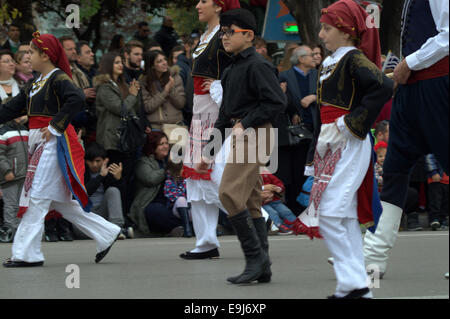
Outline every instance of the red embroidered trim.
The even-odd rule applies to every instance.
[[[26,212],[28,208],[29,207],[25,207],[21,206],[20,208],[19,206],[19,210],[17,216],[18,218],[22,218],[23,216]]]
[[[203,174],[197,172],[192,168],[185,166],[183,166],[183,170],[182,175],[183,178],[189,178],[193,180],[211,180],[211,175],[212,169],[209,169],[208,172],[209,173]]]
[[[306,234],[312,241],[313,239],[314,238],[323,239],[323,238],[319,231],[319,227],[309,227],[307,226],[297,218],[294,222],[290,222],[286,221],[286,223],[292,226],[291,228],[296,235],[302,234]]]

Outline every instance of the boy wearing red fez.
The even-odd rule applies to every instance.
[[[409,172],[421,156],[433,153],[445,172],[449,174],[449,90],[449,2],[440,0],[405,0],[402,13],[401,48],[403,60],[394,70],[394,79],[399,85],[394,98],[390,122],[389,145],[384,166],[384,183],[382,193],[380,194],[383,210],[376,233],[367,233],[364,240],[364,252],[366,264],[376,265],[383,275],[386,271],[389,251],[394,246],[400,225],[403,208],[408,196]]]
[[[370,130],[384,105],[392,97],[393,83],[380,71],[381,59],[378,29],[366,26],[368,15],[363,8],[351,0],[340,0],[322,10],[320,38],[332,54],[324,60],[319,72],[319,80],[317,96],[320,108],[321,126],[320,135],[314,139],[317,143],[313,165],[306,167],[305,174],[315,176],[309,206],[297,219],[293,226],[295,233],[305,233],[311,238],[323,238],[334,259],[334,267],[337,283],[335,293],[328,298],[371,298],[372,294],[367,285],[367,277],[364,261],[360,223],[373,231],[377,220],[373,214],[373,207],[380,208],[373,167],[374,162]]]
[[[65,218],[97,242],[97,253],[95,261],[99,262],[105,256],[120,233],[120,228],[95,214],[89,213],[91,205],[84,184],[84,151],[77,138],[74,128],[70,123],[73,117],[80,111],[85,99],[83,92],[72,84],[69,62],[60,42],[51,34],[41,35],[36,31],[30,44],[32,68],[41,74],[37,79],[30,80],[20,94],[5,104],[0,106],[0,124],[19,116],[29,114],[29,165],[20,199],[18,217],[22,218],[14,239],[12,250],[12,257],[2,264],[6,267],[26,267],[43,266],[44,257],[41,251],[41,241],[44,228],[44,219],[48,211],[55,210],[61,212]]]

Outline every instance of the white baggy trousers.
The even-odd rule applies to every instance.
[[[41,243],[44,226],[45,217],[50,210],[55,210],[62,214],[67,220],[76,226],[85,234],[96,241],[97,245],[97,252],[101,252],[112,244],[120,232],[120,228],[97,215],[93,213],[86,213],[77,201],[72,200],[72,195],[64,180],[57,157],[57,141],[55,136],[52,136],[49,141],[45,143],[44,149],[35,172],[35,176],[32,183],[30,200],[27,211],[24,214],[17,230],[12,248],[12,261],[38,262],[44,261],[44,257],[41,251]],[[39,129],[31,129],[29,137],[29,152],[32,153],[42,141],[42,134]]]

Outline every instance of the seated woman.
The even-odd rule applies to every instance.
[[[165,196],[164,191],[166,180],[166,172],[170,149],[167,136],[162,132],[154,131],[147,135],[147,139],[143,149],[143,156],[138,160],[136,168],[136,195],[131,207],[130,213],[130,217],[137,226],[139,232],[148,235],[152,233],[163,234],[171,233],[174,235],[178,229],[182,230],[182,220],[173,213],[169,199]],[[177,236],[183,236],[182,232]]]
[[[152,51],[144,54],[145,70],[143,78],[140,80],[142,89],[144,109],[148,120],[151,124],[153,130],[161,130],[163,124],[176,124],[183,121],[183,115],[182,111],[185,104],[185,93],[182,79],[179,74],[179,68],[169,68],[167,59],[163,52],[159,51]]]

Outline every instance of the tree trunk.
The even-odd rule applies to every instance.
[[[320,29],[320,23],[321,9],[325,8],[337,0],[283,0],[298,23],[300,35],[303,43],[319,42],[318,36]],[[382,51],[385,55],[390,50],[399,57],[400,55],[400,44],[401,22],[401,17],[403,6],[405,0],[388,0],[390,1],[377,0],[376,2],[382,3],[383,7],[380,20],[380,38]]]
[[[291,13],[296,19],[298,23],[299,27],[299,32],[303,43],[319,42],[318,35],[320,31],[320,23],[321,9],[326,7],[336,1],[334,0],[283,0],[283,1],[289,9]]]
[[[383,9],[381,15],[380,38],[382,51],[385,55],[390,50],[396,55],[400,58],[400,49],[401,19],[402,11],[405,0],[391,0],[387,1],[383,1]]]

